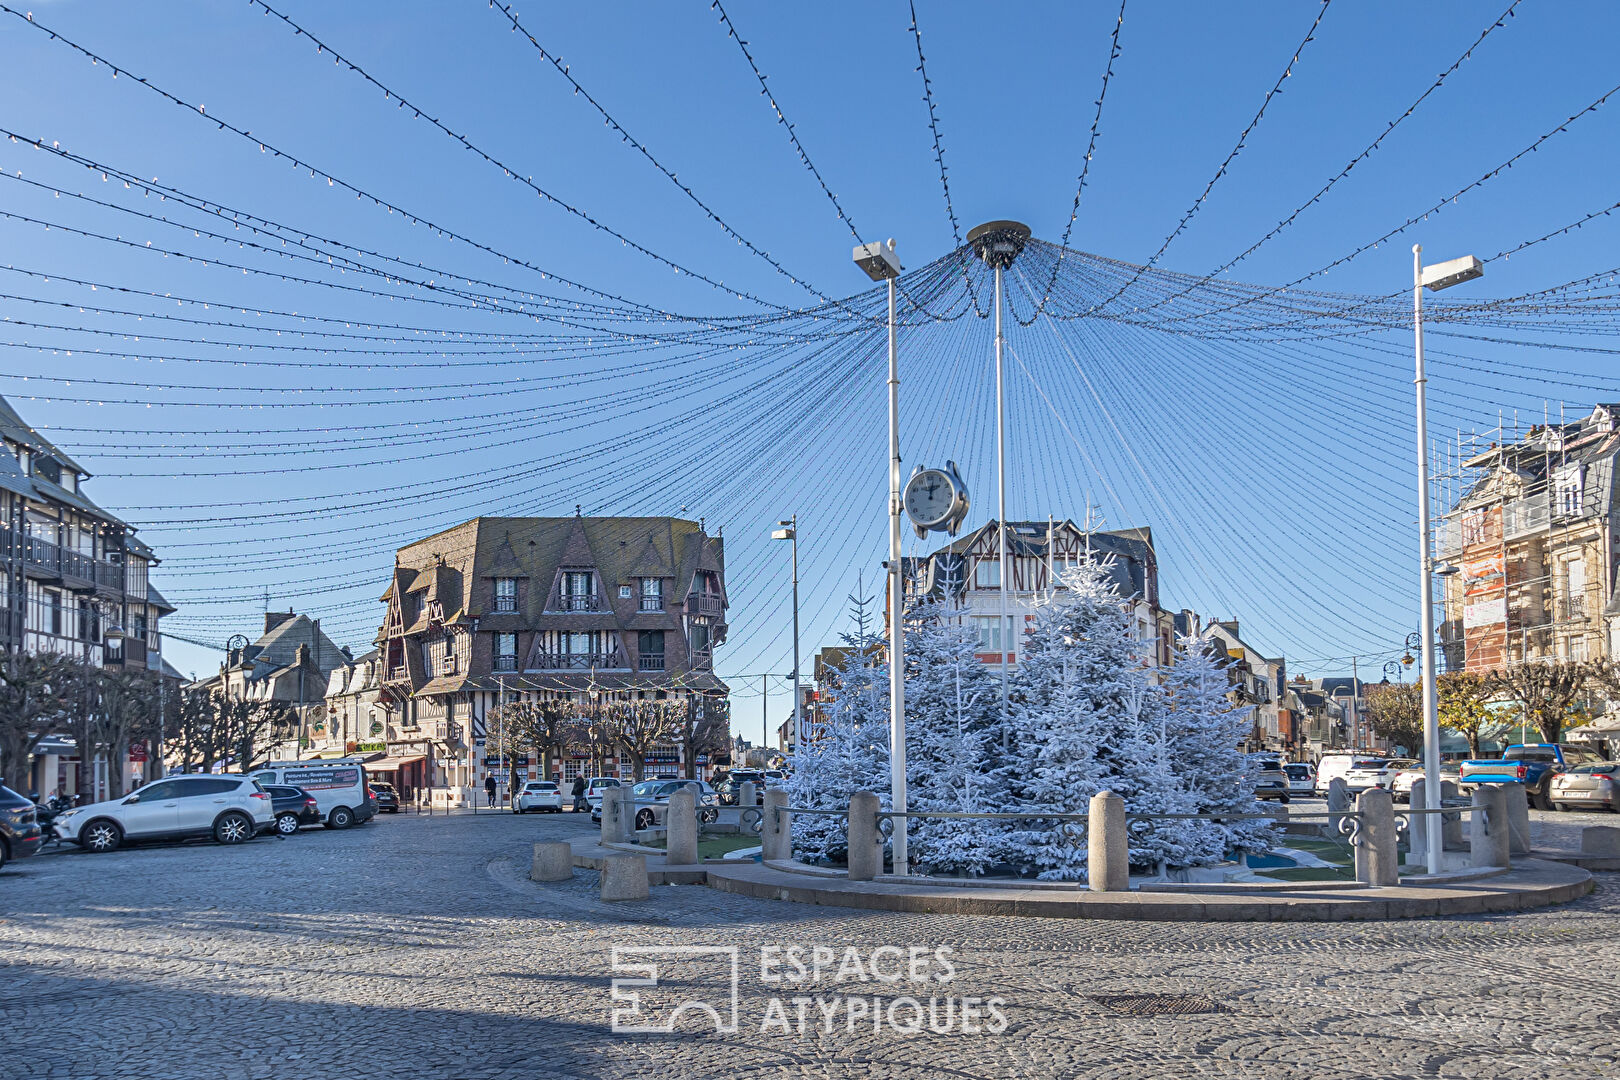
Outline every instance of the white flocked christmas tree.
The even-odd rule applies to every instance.
[[[876,793],[885,809],[889,807],[889,723],[888,670],[881,637],[874,633],[870,597],[851,597],[854,628],[842,638],[845,651],[843,661],[834,672],[819,704],[814,724],[807,717],[805,739],[796,746],[786,790],[791,807],[847,812],[851,793],[865,791]],[[842,861],[847,854],[846,822],[843,816],[800,814],[792,816],[792,840],[795,857],[812,862]]]
[[[1000,685],[998,677],[976,658],[978,636],[961,611],[942,601],[927,602],[907,614],[905,649],[905,696],[908,812],[983,813],[1004,810],[995,763],[999,750]],[[935,873],[978,875],[999,862],[1005,822],[974,819],[915,818],[910,821],[910,858]]]

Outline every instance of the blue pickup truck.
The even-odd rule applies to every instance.
[[[1587,748],[1568,744],[1521,744],[1508,746],[1500,759],[1462,761],[1459,768],[1459,784],[1464,790],[1486,783],[1523,783],[1532,806],[1544,810],[1553,809],[1548,794],[1552,776],[1574,766],[1598,762],[1600,757]]]

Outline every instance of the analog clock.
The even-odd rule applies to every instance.
[[[919,467],[912,475],[902,494],[902,505],[920,538],[925,538],[929,531],[946,531],[954,535],[967,514],[968,506],[967,492],[953,462],[949,462],[944,469]]]

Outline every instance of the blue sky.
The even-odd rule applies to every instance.
[[[466,502],[565,513],[641,471],[649,484],[605,505],[628,512],[703,514],[725,528],[731,553],[732,635],[719,666],[736,679],[739,715],[758,716],[758,671],[788,671],[785,553],[762,539],[776,516],[802,515],[807,655],[841,628],[843,600],[882,558],[882,388],[875,378],[807,389],[798,407],[826,412],[828,424],[791,426],[792,398],[767,415],[721,408],[660,459],[680,466],[668,477],[628,450],[611,472],[571,474],[569,447],[658,417],[590,403],[661,377],[648,370],[459,401],[458,371],[258,369],[87,354],[95,348],[198,358],[276,358],[210,344],[141,343],[38,327],[0,327],[0,390],[97,474],[89,493],[136,524],[203,515],[340,507],[349,493],[379,491],[366,512],[207,529],[151,524],[142,533],[167,557],[159,587],[184,602],[176,632],[210,642],[254,627],[263,596],[322,615],[341,641],[364,646],[377,620],[387,538],[428,532],[467,517],[447,501],[424,508],[397,486],[474,477],[556,453],[539,496],[494,483]],[[1258,360],[1163,342],[1094,373],[1109,410],[1085,412],[1086,390],[1051,367],[1015,391],[1013,513],[1083,517],[1089,495],[1112,525],[1154,525],[1170,604],[1241,617],[1263,647],[1306,660],[1397,648],[1410,623],[1411,439],[1399,425],[1411,398],[1394,334],[1387,371]],[[761,309],[658,263],[536,197],[250,4],[34,3],[34,19],[120,66],[120,78],[4,12],[0,123],[19,134],[311,232],[497,282],[534,283],[537,276],[409,223],[216,128],[213,116],[466,236],[608,292],[675,313],[738,314]],[[286,14],[484,150],[647,249],[769,302],[800,308],[816,300],[729,237],[618,137],[498,11],[481,2],[324,5],[286,0]],[[520,21],[618,121],[742,236],[828,296],[867,287],[848,257],[853,238],[794,151],[739,50],[706,4],[518,5]],[[1319,11],[1319,4],[1216,5],[1129,1],[1072,248],[1138,263],[1156,251],[1232,148]],[[1226,276],[1278,285],[1339,257],[1483,174],[1613,87],[1620,14],[1611,4],[1529,2],[1318,206]],[[1015,217],[1055,243],[1067,222],[1118,4],[979,5],[925,2],[917,7],[959,221]],[[952,248],[905,4],[776,5],[735,1],[727,9],[811,158],[866,240],[894,236],[909,269]],[[1374,140],[1509,4],[1335,3],[1240,153],[1159,265],[1202,275],[1246,249]],[[210,266],[0,218],[0,264],[140,289],[336,318],[531,331],[537,326],[247,275],[216,263],[287,264],[54,194],[74,192],[207,226],[210,220],[15,143],[0,142],[0,169],[46,184],[0,183],[0,210],[205,255]],[[1614,103],[1582,118],[1521,163],[1395,239],[1307,286],[1382,295],[1406,284],[1414,240],[1437,258],[1498,252],[1613,203],[1620,130]],[[977,494],[972,526],[992,507],[987,327],[972,317],[952,329],[917,329],[906,384],[907,462],[957,457]],[[1538,412],[1549,397],[1583,413],[1615,380],[1602,355],[1467,347],[1475,361],[1504,357],[1554,373],[1573,387],[1436,360],[1436,410],[1441,428],[1494,423],[1496,407]],[[1616,222],[1606,218],[1490,267],[1477,296],[1515,296],[1618,264]],[[263,344],[273,339],[6,300],[8,319]],[[0,294],[210,319],[219,313],[8,273]],[[673,411],[771,364],[737,348],[722,366],[704,361],[663,403]],[[788,432],[750,476],[705,477],[704,457],[774,424]],[[224,402],[297,403],[316,385],[439,401],[325,409],[225,409]],[[538,409],[532,443],[462,437],[482,409]],[[313,450],[382,422],[398,441],[367,453]],[[28,375],[148,381],[149,390],[23,382]],[[185,670],[209,671],[215,655],[171,639],[170,656]],[[546,412],[572,403],[591,428],[548,434]],[[1112,421],[1143,467],[1102,459]],[[185,111],[142,89],[136,75],[204,109]],[[253,445],[230,459],[167,444]],[[1039,324],[1009,339],[1035,365]],[[1096,357],[1137,346],[1116,337],[1095,339]],[[422,461],[396,459],[431,444],[445,453]],[[586,377],[607,360],[557,369]]]

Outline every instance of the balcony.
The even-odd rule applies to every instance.
[[[515,597],[507,596],[499,596],[495,598],[494,611],[498,613],[511,613],[517,611],[517,603]]]
[[[515,655],[504,655],[502,656],[497,656],[494,661],[494,671],[498,673],[511,673],[517,671],[517,659]]]
[[[1586,619],[1588,614],[1586,600],[1583,595],[1574,595],[1561,598],[1557,603],[1557,616],[1562,621],[1578,621]]]
[[[640,655],[638,664],[639,670],[660,672],[666,670],[665,653],[648,653]]]
[[[1547,496],[1543,494],[1519,500],[1506,504],[1503,509],[1503,525],[1504,539],[1510,541],[1544,532],[1549,529],[1551,520],[1551,509]]]
[[[596,594],[577,594],[565,595],[560,598],[560,610],[571,612],[593,612],[603,610]]]
[[[645,595],[640,598],[639,609],[642,612],[662,612],[665,610],[662,595],[652,596]]]
[[[688,613],[707,616],[719,617],[723,612],[723,600],[718,594],[702,593],[694,593],[688,596],[687,607]]]
[[[22,554],[26,569],[60,580],[72,587],[79,583],[90,586],[98,586],[115,591],[123,591],[123,567],[90,556],[38,537],[26,536],[22,538]],[[3,530],[6,540],[0,546],[8,555],[11,549],[11,530]]]
[[[594,668],[621,668],[625,666],[620,660],[617,652],[596,653],[553,652],[538,654],[535,667],[542,670],[584,670]]]

